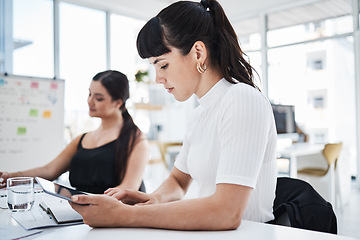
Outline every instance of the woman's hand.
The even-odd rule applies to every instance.
[[[92,227],[109,227],[128,226],[131,218],[130,210],[131,206],[124,205],[116,199],[112,197],[105,195],[76,195],[72,197],[72,202],[69,201],[71,207],[81,215],[82,215],[84,223]],[[87,205],[79,205],[81,204],[89,204]]]
[[[107,195],[115,198],[125,204],[132,205],[143,205],[154,204],[158,202],[151,194],[147,194],[139,191],[129,190],[131,189],[123,190],[116,188],[110,188],[104,192]]]
[[[121,191],[123,191],[121,189],[117,188],[110,188],[108,189],[103,193],[109,196],[112,196],[116,194]]]
[[[7,172],[0,172],[0,188],[2,188],[6,187],[7,183],[7,180],[10,176],[11,175]]]

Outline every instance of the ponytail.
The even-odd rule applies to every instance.
[[[211,14],[213,18],[213,22],[215,26],[217,37],[217,48],[213,49],[214,53],[214,57],[218,58],[218,64],[221,71],[224,77],[228,82],[233,83],[237,83],[232,79],[235,79],[239,82],[245,83],[254,87],[256,87],[253,81],[253,67],[245,60],[243,56],[244,54],[240,47],[237,36],[222,7],[216,0],[202,0],[201,4],[204,8],[207,11]]]
[[[128,159],[140,135],[140,131],[133,121],[131,116],[123,104],[121,108],[123,120],[123,125],[121,129],[117,140],[115,144],[115,150],[117,158],[119,161],[116,167],[116,172],[119,174],[120,184],[125,176],[127,167]]]

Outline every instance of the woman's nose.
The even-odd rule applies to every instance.
[[[156,72],[155,82],[158,84],[163,84],[165,82],[165,78],[159,74],[157,73]]]
[[[88,105],[91,105],[93,101],[92,102],[92,97],[89,96],[88,99]]]

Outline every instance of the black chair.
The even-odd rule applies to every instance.
[[[277,179],[276,194],[273,207],[273,212],[275,219],[267,223],[280,225],[284,225],[303,229],[312,230],[329,233],[337,234],[337,220],[331,204],[321,197],[310,184],[302,180],[285,177],[280,177]]]

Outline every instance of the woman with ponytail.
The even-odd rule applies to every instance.
[[[181,151],[169,176],[154,193],[147,194],[136,191],[122,190],[110,196],[76,196],[72,199],[80,203],[88,203],[92,206],[70,205],[84,217],[84,223],[94,227],[113,226],[136,227],[146,227],[187,230],[218,230],[235,229],[239,227],[243,219],[261,222],[266,222],[273,219],[272,209],[275,196],[276,176],[276,130],[271,105],[254,83],[252,66],[245,60],[235,32],[219,3],[215,0],[202,0],[201,2],[183,1],[176,2],[164,9],[156,16],[148,21],[138,34],[137,45],[139,55],[143,58],[147,58],[156,70],[156,82],[163,85],[178,101],[185,101],[195,94],[200,104],[192,113]],[[199,187],[199,198],[182,200],[193,179]]]
[[[134,123],[125,106],[126,101],[129,97],[129,86],[127,77],[123,74],[117,71],[108,70],[95,75],[90,85],[88,98],[89,114],[92,117],[97,117],[101,119],[101,124],[96,130],[82,134],[69,143],[65,149],[52,161],[44,166],[20,172],[9,173],[5,172],[0,172],[0,176],[5,180],[10,177],[22,176],[41,177],[51,180],[57,179],[64,172],[69,171],[69,176],[70,184],[77,189],[85,192],[111,195],[121,189],[128,189],[139,190],[145,193],[145,187],[142,181],[143,173],[149,157],[149,147],[145,136]]]

